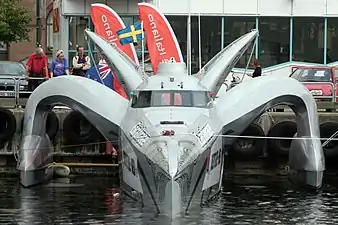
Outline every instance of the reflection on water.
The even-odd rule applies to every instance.
[[[128,200],[122,201],[120,191],[116,186],[116,181],[109,178],[76,178],[59,180],[54,182],[63,183],[62,187],[54,184],[37,187],[33,189],[24,189],[19,186],[16,178],[0,178],[0,224],[41,224],[45,225],[54,224],[121,224],[125,225],[130,224],[207,224],[332,224],[338,224],[338,181],[333,178],[329,179],[321,192],[317,193],[307,193],[292,189],[286,178],[265,176],[256,177],[252,176],[239,176],[226,179],[224,187],[219,199],[198,211],[192,211],[185,217],[173,222],[169,222],[165,218],[141,209],[141,204]],[[77,186],[72,184],[83,184]]]

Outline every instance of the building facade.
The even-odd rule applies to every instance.
[[[17,61],[29,56],[36,49],[37,45],[41,45],[50,56],[52,54],[52,50],[46,46],[51,46],[53,36],[52,35],[53,17],[52,13],[53,7],[53,0],[22,0],[21,5],[27,8],[31,11],[31,17],[32,21],[30,25],[29,40],[30,41],[26,41],[18,43],[13,43],[9,46],[2,47],[0,43],[0,60],[6,60]]]
[[[307,64],[335,65],[338,61],[338,0],[239,0],[235,1],[227,0],[154,0],[149,2],[158,7],[167,17],[175,32],[185,59],[187,59],[188,34],[188,15],[191,14],[191,62],[192,72],[197,72],[199,68],[199,60],[201,56],[202,66],[223,48],[237,38],[253,29],[259,29],[260,35],[256,43],[253,54],[263,66],[265,74],[275,73],[288,75],[291,71],[291,66]],[[95,52],[95,48],[91,43],[87,43],[84,37],[84,28],[95,30],[90,18],[90,5],[97,2],[106,4],[115,10],[121,17],[127,26],[138,21],[137,0],[54,0],[54,7],[60,7],[60,28],[58,33],[47,33],[47,47],[54,49],[64,49],[69,59],[76,54],[76,46],[80,45]],[[237,65],[235,71],[240,73],[246,65],[251,52],[250,48]],[[201,54],[199,54],[199,22],[200,20],[201,46]]]

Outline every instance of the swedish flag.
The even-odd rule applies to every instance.
[[[143,39],[142,24],[139,22],[132,25],[121,30],[117,31],[117,35],[119,36],[120,42],[123,45],[131,43],[136,43],[142,40]]]

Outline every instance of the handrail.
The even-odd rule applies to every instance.
[[[0,79],[0,83],[5,87],[4,90],[0,90],[0,98],[1,106],[3,107],[16,108],[17,106],[17,95],[16,97],[17,89],[16,80],[14,77],[6,76],[1,76]],[[9,88],[14,90],[8,90],[8,87],[11,87]]]
[[[17,107],[22,107],[20,106],[25,105],[19,100],[28,99],[29,96],[33,91],[31,90],[21,90],[22,81],[26,81],[25,85],[22,86],[27,86],[25,87],[29,88],[29,80],[45,80],[45,78],[43,77],[28,77],[28,81],[26,77],[22,77],[18,79],[17,78],[16,85],[17,86],[16,89],[17,90],[16,97],[16,103]],[[27,94],[28,96],[26,97],[20,97],[20,94]]]
[[[23,77],[17,79],[10,76],[1,76],[0,79],[0,85],[2,80],[10,80],[12,84],[9,84],[9,86],[14,86],[13,90],[0,90],[0,100],[6,99],[14,99],[15,103],[10,107],[20,107],[20,100],[28,99],[29,95],[34,91],[28,90],[22,90],[22,85],[26,86],[28,86],[28,83],[22,84],[22,81],[27,79]],[[337,93],[338,87],[338,83],[334,84],[330,82],[315,82],[316,85],[317,84],[326,84],[331,86],[331,91],[332,91],[331,95],[314,95],[312,96],[316,99],[330,99],[331,101],[327,100],[324,102],[327,102],[338,103],[338,97]],[[226,89],[229,90],[232,86],[237,84],[237,82],[231,82],[230,85],[225,83],[222,85],[226,85]],[[29,80],[45,80],[45,78],[41,77],[29,77]],[[304,84],[313,84],[314,82],[301,82]],[[20,97],[20,94],[28,94],[28,95],[24,97]]]
[[[335,97],[334,102],[338,102],[337,96],[338,98],[337,93],[338,87],[338,83],[336,83],[334,87],[334,91],[333,89],[334,95]]]
[[[20,88],[20,81],[27,80],[26,77],[22,77],[22,78],[17,79],[17,84],[16,82],[17,88],[17,96],[19,99],[19,94],[22,93],[31,93],[34,91],[21,91]],[[45,78],[43,77],[29,77],[28,80],[45,80]]]
[[[12,80],[13,82],[13,84],[9,84],[5,82],[4,85],[5,87],[12,86],[13,86],[13,90],[0,90],[0,98],[7,97],[11,97],[16,98],[17,88],[16,82],[17,84],[17,82],[15,78],[7,76],[1,76],[0,79],[0,83],[2,83],[1,80]],[[10,95],[13,94],[13,96]]]
[[[330,85],[331,87],[331,95],[314,95],[312,96],[316,99],[331,99],[331,102],[335,102],[336,100],[336,85],[333,84],[335,83],[329,82],[300,82],[305,85],[308,84],[314,84],[319,85],[323,84],[326,85]],[[314,90],[309,90],[310,92]]]

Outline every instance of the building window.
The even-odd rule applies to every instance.
[[[48,14],[47,19],[46,29],[47,31],[46,35],[47,41],[47,50],[52,51],[53,49],[53,11],[52,11]]]
[[[293,60],[296,61],[308,62],[317,63],[323,63],[323,50],[324,40],[323,42],[324,36],[324,18],[299,18],[295,17],[293,21]]]
[[[327,49],[326,62],[329,63],[333,62],[338,61],[338,18],[328,18],[327,21],[328,26],[327,27]]]
[[[179,44],[183,57],[183,58],[186,63],[187,57],[187,16],[166,16],[175,34]]]
[[[136,21],[134,17],[132,16],[121,16],[121,18],[124,23],[126,27],[131,25]]]
[[[289,61],[290,37],[290,19],[285,17],[271,18],[265,18],[263,17],[259,19],[259,60],[262,66],[266,67]]]
[[[225,18],[224,27],[224,47],[228,45],[238,38],[256,28],[256,19],[253,17],[227,17]],[[249,47],[248,49],[241,58],[235,67],[241,68],[245,68],[249,60],[252,49],[252,47]]]
[[[203,66],[218,53],[221,49],[221,17],[211,16],[200,16],[201,48],[201,66]],[[191,64],[192,70],[191,68],[193,74],[198,72],[200,68],[199,67],[199,17],[195,16],[191,18]]]
[[[200,18],[201,22],[201,38],[202,60],[202,66],[204,65],[218,53],[221,49],[221,17],[206,17],[204,16]]]
[[[198,18],[199,17],[193,16],[191,18],[191,38],[190,42],[191,48],[191,74],[194,74],[198,72],[199,70],[199,41],[198,22]]]
[[[76,50],[76,47],[79,46],[84,46],[86,49],[87,43],[84,37],[84,31],[86,28],[90,28],[90,19],[87,17],[79,16],[69,17],[69,50]]]

